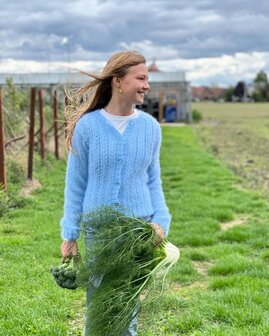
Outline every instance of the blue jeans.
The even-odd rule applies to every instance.
[[[122,335],[125,336],[137,336],[138,320],[138,306],[134,311],[132,319],[128,328],[124,334]],[[90,322],[88,317],[86,314],[86,319],[84,331],[84,336],[90,336],[89,333],[89,326]],[[87,299],[87,307],[90,303],[92,294],[94,289],[92,288],[88,288],[87,291],[86,295]],[[92,280],[94,288],[98,288],[100,286],[102,279],[102,277],[96,277],[98,278]],[[85,242],[86,246],[89,245],[92,238],[92,236],[88,231],[88,235],[86,232],[85,235]],[[151,222],[153,216],[145,216],[147,217],[139,218],[146,221]]]

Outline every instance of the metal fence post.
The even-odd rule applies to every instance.
[[[64,135],[65,133],[65,140],[67,136],[67,122],[66,115],[64,112],[65,117],[64,118],[64,126],[65,130]],[[66,109],[69,104],[69,99],[65,91],[65,112],[66,110]]]
[[[28,167],[27,178],[32,180],[33,174],[33,165],[34,145],[34,133],[35,113],[35,108],[36,92],[36,88],[31,88],[30,109],[30,118],[29,137],[29,143],[28,162]]]
[[[54,91],[53,107],[54,115],[54,132],[55,150],[55,155],[56,159],[59,159],[59,154],[58,137],[58,108],[57,95],[57,91]]]
[[[45,130],[44,121],[43,104],[43,91],[41,90],[40,89],[38,93],[39,99],[39,109],[40,127],[40,153],[42,161],[44,158],[45,160]]]
[[[5,157],[4,140],[3,121],[3,110],[2,105],[3,107],[2,90],[0,86],[0,182],[3,187],[4,191],[6,191],[6,180],[5,161]]]

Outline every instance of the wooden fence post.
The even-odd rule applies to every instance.
[[[57,91],[54,91],[54,97],[53,101],[54,101],[53,107],[54,115],[54,131],[55,149],[55,155],[56,159],[59,159],[59,155],[58,138],[58,112],[57,95]]]
[[[45,130],[44,121],[43,104],[43,94],[42,90],[39,90],[38,94],[39,98],[39,109],[40,127],[40,151],[41,159],[44,160],[45,158]]]
[[[164,108],[163,102],[164,98],[164,94],[165,93],[161,92],[159,94],[159,106],[158,121],[161,123],[163,120],[164,115],[163,114],[163,106]]]
[[[28,167],[27,178],[32,180],[33,170],[33,165],[34,145],[34,132],[35,112],[36,88],[31,88],[30,112],[30,118],[29,137],[29,143],[28,162]]]
[[[6,180],[5,161],[4,142],[3,122],[3,110],[2,105],[3,107],[2,90],[0,86],[0,182],[3,186],[4,191],[6,191]]]

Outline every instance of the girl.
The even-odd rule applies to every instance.
[[[159,158],[161,142],[161,129],[159,123],[149,114],[137,109],[135,105],[143,105],[144,98],[149,89],[147,68],[145,58],[137,52],[129,51],[117,52],[110,58],[101,75],[88,74],[95,79],[88,83],[75,92],[67,109],[67,135],[66,140],[69,151],[66,176],[64,215],[61,221],[62,235],[63,240],[61,248],[63,261],[69,257],[75,256],[78,252],[77,242],[80,232],[79,220],[82,213],[87,213],[102,205],[121,206],[126,209],[130,209],[135,217],[142,218],[148,220],[161,240],[168,234],[171,218],[165,201],[160,174],[160,165]],[[137,335],[137,321],[135,317],[125,335]],[[87,326],[91,321],[85,321]],[[88,335],[86,326],[85,335]],[[87,245],[91,239],[86,240]],[[90,300],[90,292],[87,299]]]

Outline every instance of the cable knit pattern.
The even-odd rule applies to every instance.
[[[67,166],[64,211],[64,215],[61,221],[62,239],[78,239],[80,231],[80,214],[92,211],[101,205],[123,206],[126,210],[126,215],[132,214],[137,217],[153,216],[152,221],[161,225],[167,236],[171,219],[164,197],[160,172],[160,163],[159,159],[161,142],[161,129],[159,123],[149,114],[141,111],[137,118],[129,120],[127,127],[122,134],[114,127],[109,122],[100,112],[99,110],[82,115],[75,127],[72,142],[73,152],[69,152]]]

